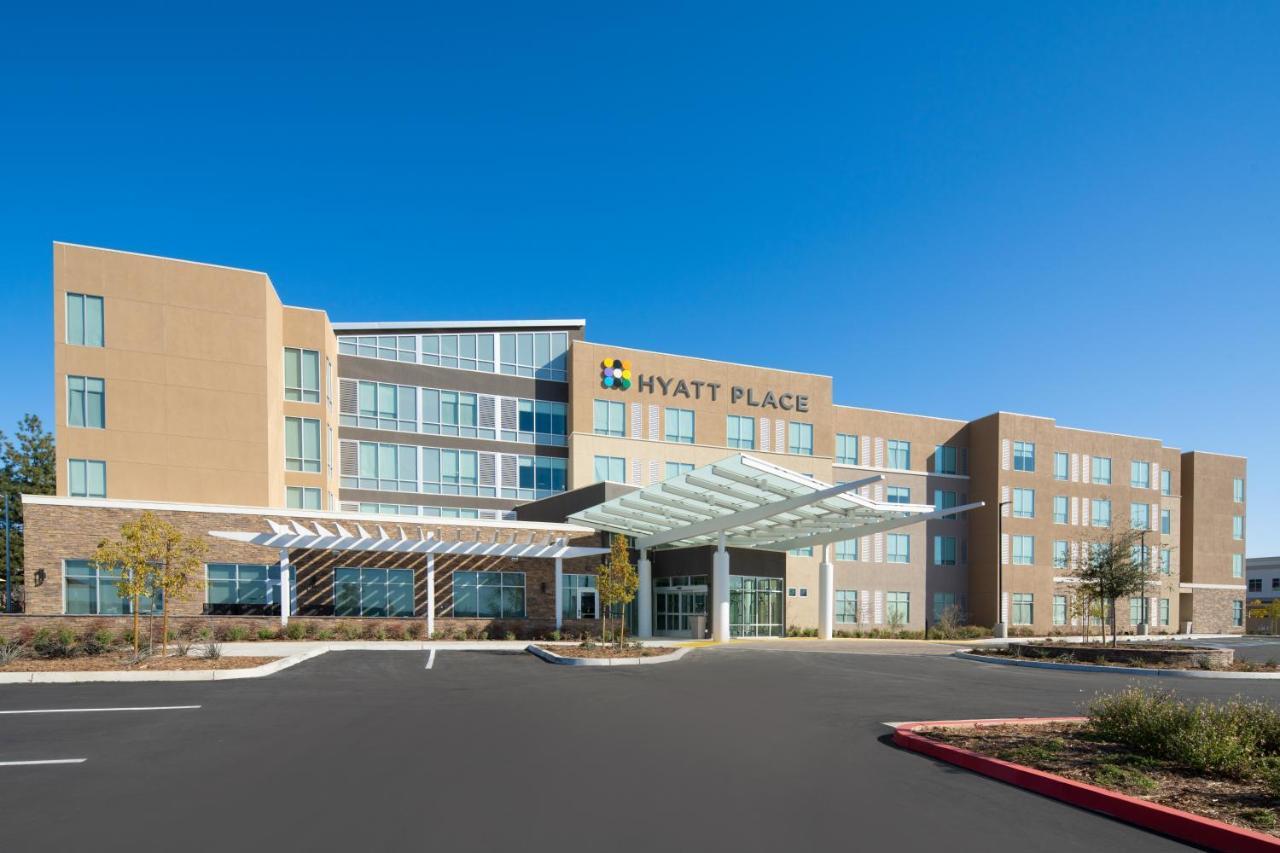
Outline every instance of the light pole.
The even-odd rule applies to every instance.
[[[1138,631],[1143,634],[1149,633],[1149,623],[1148,600],[1146,585],[1145,574],[1149,561],[1146,554],[1145,537],[1148,532],[1147,528],[1140,531],[1140,546],[1139,557],[1144,570],[1144,581],[1143,588],[1141,592],[1141,624],[1138,628]]]
[[[10,536],[9,494],[5,492],[4,499],[5,558],[5,613],[12,613],[11,559]]]
[[[997,526],[998,530],[996,554],[997,560],[997,591],[996,614],[997,618],[993,627],[993,635],[997,638],[1005,638],[1007,634],[1007,627],[1003,619],[1003,592],[1002,583],[1003,561],[1003,532],[1002,525],[1004,508],[1011,505],[1013,501],[1004,501],[997,504]]]

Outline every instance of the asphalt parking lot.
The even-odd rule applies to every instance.
[[[8,850],[360,851],[405,850],[807,850],[818,849],[1136,851],[1177,849],[1173,841],[902,751],[887,743],[885,721],[1071,713],[1097,692],[1153,680],[997,666],[929,654],[764,649],[745,644],[698,650],[679,662],[659,666],[589,669],[550,666],[522,653],[440,652],[428,671],[424,652],[332,652],[266,679],[213,683],[0,686],[0,711],[35,710],[45,713],[0,714],[0,762],[84,758],[77,764],[0,766],[7,801],[1,838]],[[1280,701],[1280,682],[1171,680],[1160,685],[1188,695],[1223,698],[1238,694]],[[49,711],[124,707],[168,710]]]

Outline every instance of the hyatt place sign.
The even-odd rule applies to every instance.
[[[633,381],[641,393],[660,394],[665,397],[699,400],[719,401],[723,387],[722,383],[699,380],[692,380],[636,373]],[[804,413],[809,411],[809,396],[787,392],[777,393],[772,390],[760,390],[750,387],[734,385],[729,387],[728,394],[730,404],[744,404],[749,407],[768,408]],[[629,389],[633,384],[630,360],[608,358],[601,361],[601,387],[621,391]]]

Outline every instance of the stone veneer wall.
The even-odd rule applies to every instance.
[[[141,515],[142,510],[32,503],[25,507],[26,612],[32,616],[62,616],[63,560],[89,558],[100,541],[118,536],[120,525]],[[336,552],[296,550],[290,556],[297,578],[298,618],[332,616],[333,569],[339,567],[413,568],[415,575],[415,616],[426,617],[426,555],[377,552]],[[450,624],[436,623],[441,630],[469,624],[484,626],[492,622],[523,622],[554,626],[554,560],[544,559],[443,555],[436,558],[436,614],[448,617],[452,609],[452,573],[461,570],[519,571],[525,573],[526,619],[447,619]],[[523,544],[548,542],[554,531],[444,523],[413,525],[448,541],[496,541]],[[160,510],[153,513],[191,534],[203,535],[214,530],[265,531],[267,515]],[[208,537],[207,562],[276,563],[280,557],[278,549]],[[171,602],[171,616],[196,616],[202,614],[205,595],[202,589],[187,600]],[[599,557],[580,557],[563,562],[565,573],[595,572]],[[584,533],[569,544],[584,546],[599,546],[598,536]],[[263,624],[279,617],[200,617],[231,620],[248,619],[247,624]],[[283,521],[290,517],[286,510],[272,520]],[[36,586],[35,577],[42,571],[44,580]],[[66,618],[100,619],[104,616]]]

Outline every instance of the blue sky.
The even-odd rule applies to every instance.
[[[265,270],[287,303],[326,307],[334,320],[585,316],[593,340],[835,375],[838,402],[969,419],[1000,409],[1054,416],[1061,424],[1160,437],[1169,445],[1249,456],[1249,555],[1280,554],[1280,382],[1276,381],[1280,254],[1280,5],[1223,3],[826,5],[525,3],[387,4],[374,1],[338,13],[314,4],[20,4],[0,20],[0,282],[8,373],[0,389],[0,427],[9,430],[23,411],[51,415],[51,241],[62,240]]]

